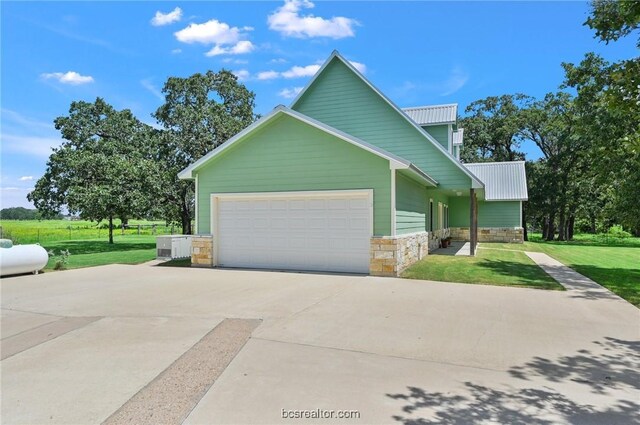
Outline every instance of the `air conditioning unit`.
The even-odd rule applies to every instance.
[[[191,258],[191,235],[165,235],[163,236],[157,236],[156,242],[157,260],[166,260],[187,258]]]

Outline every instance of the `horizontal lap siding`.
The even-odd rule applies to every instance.
[[[389,235],[391,223],[390,190],[391,178],[388,161],[288,116],[283,116],[242,140],[198,171],[198,234],[210,234],[210,193],[259,192],[369,189],[374,189],[374,235]]]
[[[470,178],[408,122],[383,99],[369,87],[339,60],[334,59],[293,107],[293,109],[409,160],[438,181],[440,188],[470,188]]]
[[[520,227],[520,205],[519,201],[502,201],[484,202],[480,201],[478,204],[478,227]]]
[[[399,174],[396,176],[396,233],[399,235],[423,231],[425,231],[427,209],[426,200],[426,191],[425,187]]]
[[[424,126],[423,128],[432,136],[447,150],[449,150],[448,131],[448,125],[435,125],[431,126]]]

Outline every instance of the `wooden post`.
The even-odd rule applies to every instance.
[[[475,256],[476,247],[477,241],[477,202],[475,194],[475,191],[472,187],[470,190],[470,223],[469,227],[470,233],[470,255]]]

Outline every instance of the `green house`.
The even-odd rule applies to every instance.
[[[400,109],[337,52],[333,53],[289,107],[279,106],[181,172],[179,178],[195,180],[196,200],[196,234],[192,241],[192,264],[198,266],[257,268],[367,273],[372,275],[393,276],[439,247],[443,238],[470,241],[472,256],[478,241],[523,242],[522,203],[527,197],[524,163],[463,164],[458,159],[464,133],[457,125],[457,104]]]

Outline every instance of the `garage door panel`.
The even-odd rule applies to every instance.
[[[372,225],[372,207],[367,193],[353,193],[337,195],[315,192],[301,195],[274,194],[258,199],[218,198],[217,235],[218,264],[222,266],[237,267],[357,272],[367,273],[369,264],[369,248]]]

